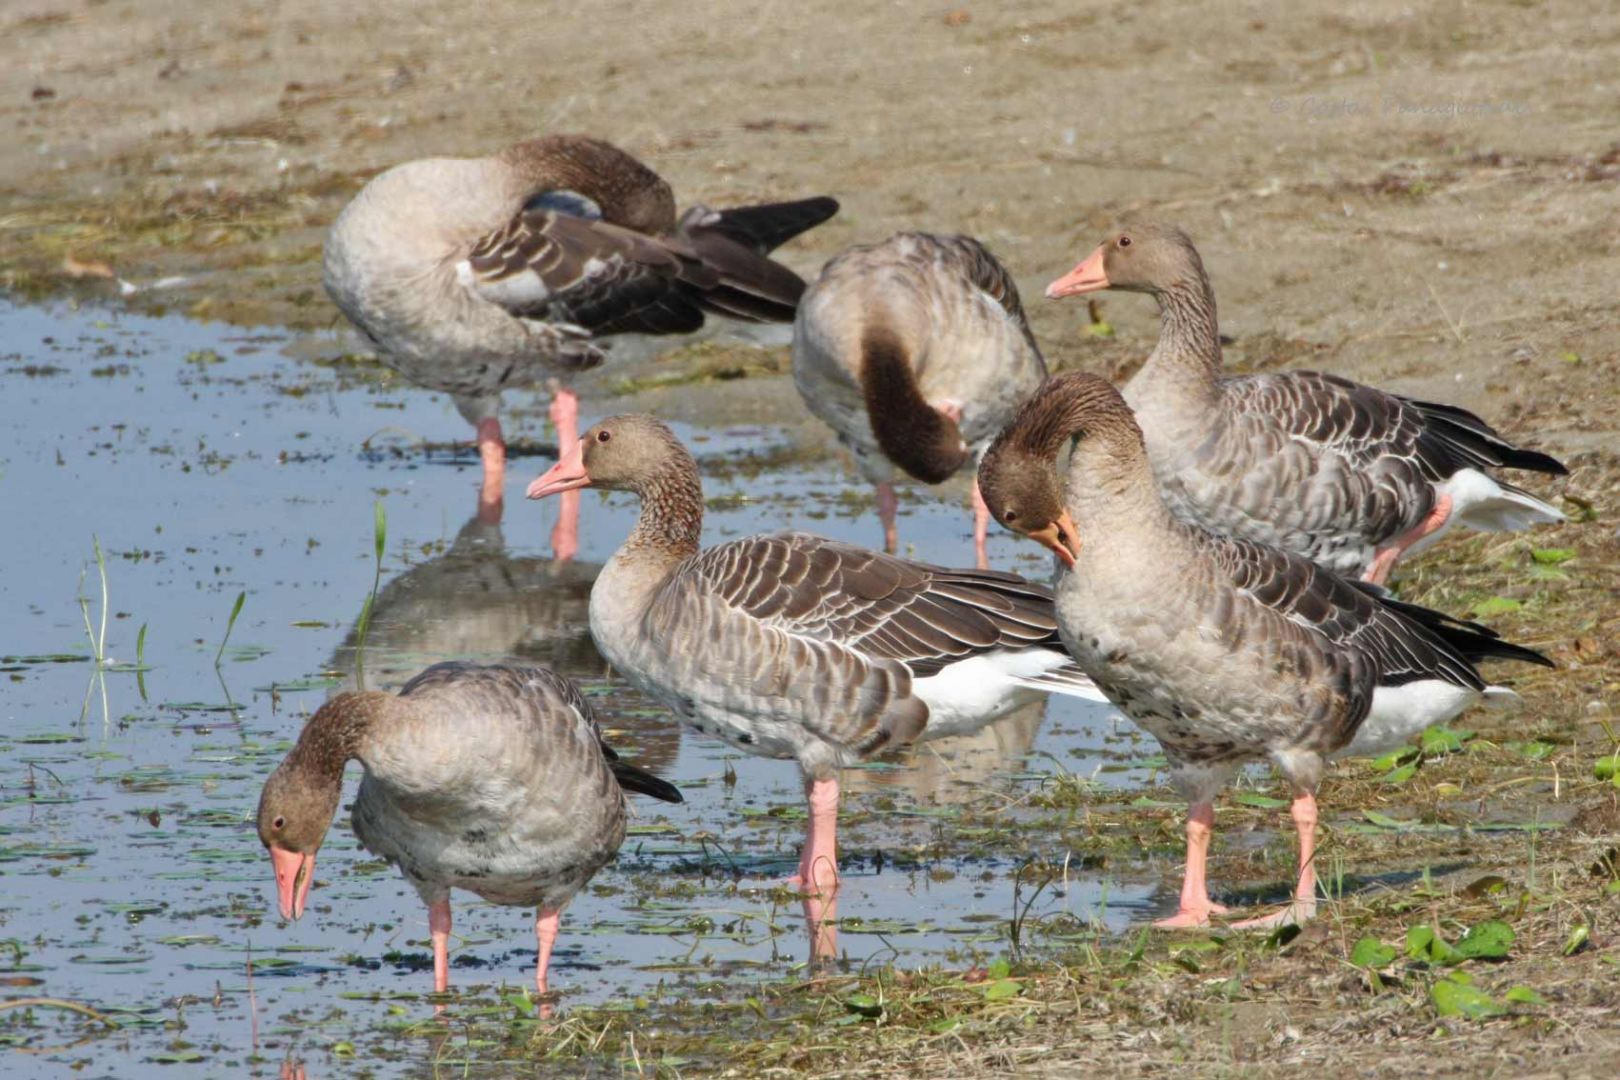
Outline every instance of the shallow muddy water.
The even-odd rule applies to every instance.
[[[271,872],[250,823],[259,788],[308,715],[334,688],[354,684],[355,621],[373,585],[374,500],[386,508],[387,547],[363,665],[368,686],[392,686],[437,659],[519,657],[555,666],[591,691],[621,752],[682,786],[685,806],[641,801],[623,853],[566,911],[552,981],[561,1005],[700,993],[745,997],[751,982],[795,974],[807,951],[798,904],[779,884],[794,866],[804,812],[795,766],[741,756],[689,732],[610,676],[590,643],[584,607],[593,574],[628,532],[635,509],[626,497],[585,493],[579,559],[555,564],[546,545],[557,502],[525,503],[520,490],[550,458],[515,458],[503,525],[475,521],[476,458],[413,449],[414,438],[459,439],[463,425],[446,400],[378,379],[373,369],[340,362],[337,338],[304,338],[87,309],[0,307],[0,496],[0,970],[1,997],[38,996],[89,1005],[112,1027],[54,1008],[0,1013],[5,1075],[275,1075],[286,1057],[318,1056],[431,1017],[425,908],[396,872],[360,851],[342,811],[328,838],[306,918],[291,926],[276,917]],[[1032,897],[1018,870],[1032,856],[1072,868],[1035,898],[1029,916],[1054,936],[1123,927],[1148,915],[1150,887],[1086,869],[1053,828],[1018,829],[1038,815],[1030,799],[1066,774],[1123,784],[1145,777],[1136,740],[1101,707],[1059,699],[978,734],[845,774],[841,947],[849,964],[977,963],[1008,952],[1011,912]],[[791,526],[871,544],[879,532],[861,485],[830,463],[752,469],[781,439],[770,428],[679,428],[706,468],[708,540]],[[493,988],[533,985],[532,914],[456,895],[451,1011]],[[903,500],[902,536],[924,560],[962,563],[971,557],[966,508],[913,490]],[[993,565],[1044,574],[1037,548],[993,535]],[[536,401],[512,394],[511,432],[546,440]],[[365,1059],[372,1076],[408,1073],[421,1057],[407,1050],[396,1061]],[[103,663],[93,656],[105,620]]]

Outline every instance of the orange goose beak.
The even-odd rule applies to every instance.
[[[526,498],[536,499],[589,486],[591,481],[583,462],[584,439],[582,439],[566,452],[558,462],[545,473],[529,485],[526,492]]]
[[[1078,532],[1069,514],[1065,510],[1056,520],[1041,528],[1030,531],[1027,535],[1053,551],[1066,566],[1071,569],[1075,566],[1081,545]]]
[[[270,852],[277,884],[280,913],[284,919],[295,920],[301,918],[313,877],[315,855],[295,852],[281,847],[271,847]]]
[[[1069,273],[1048,285],[1045,295],[1049,299],[1057,299],[1104,290],[1110,287],[1104,264],[1105,247],[1100,246]]]

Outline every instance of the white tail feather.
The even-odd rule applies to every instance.
[[[1508,688],[1499,686],[1487,686],[1483,693],[1483,706],[1492,711],[1515,711],[1522,706],[1522,698],[1514,691]]]
[[[1101,703],[1107,703],[1108,699],[1087,676],[1073,668],[1065,667],[1039,676],[1013,679],[1015,683],[1022,687],[1047,693],[1056,693]]]
[[[1502,483],[1478,470],[1466,469],[1460,471],[1438,487],[1453,499],[1452,515],[1455,521],[1470,528],[1485,531],[1518,531],[1540,524],[1562,523],[1566,520],[1565,515],[1553,506],[1514,486]]]

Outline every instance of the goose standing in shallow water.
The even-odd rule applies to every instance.
[[[1144,431],[1150,463],[1168,505],[1182,518],[1227,534],[1283,548],[1338,572],[1383,585],[1400,556],[1429,546],[1455,523],[1486,531],[1507,531],[1566,520],[1558,509],[1487,472],[1496,466],[1562,475],[1568,470],[1549,455],[1513,446],[1476,415],[1457,407],[1416,401],[1327,374],[1303,371],[1224,376],[1213,289],[1197,251],[1184,231],[1144,221],[1117,232],[1046,292],[1053,299],[1108,289],[1144,292],[1156,297],[1161,313],[1161,335],[1150,359],[1122,391]]]
[[[985,499],[997,520],[1048,545],[1067,567],[1056,589],[1061,637],[1080,666],[1115,705],[1162,743],[1174,781],[1189,800],[1186,868],[1178,913],[1159,926],[1204,926],[1214,911],[1204,879],[1215,796],[1242,763],[1269,759],[1291,783],[1301,862],[1293,902],[1277,914],[1238,925],[1265,926],[1303,920],[1315,913],[1315,792],[1330,757],[1379,755],[1484,699],[1515,699],[1511,691],[1486,685],[1473,665],[1489,657],[1552,665],[1537,652],[1502,641],[1488,629],[1387,598],[1381,589],[1347,580],[1299,556],[1246,540],[1228,538],[1176,519],[1159,493],[1139,427],[1119,392],[1097,376],[1075,373],[1050,379],[991,447],[980,468]],[[1066,493],[1060,489],[1053,460],[1073,438]]]
[[[1102,698],[1062,650],[1049,590],[1012,574],[937,568],[816,536],[794,533],[754,536],[700,549],[704,502],[696,462],[670,430],[652,417],[628,414],[601,421],[527,490],[532,499],[592,486],[634,492],[642,505],[637,525],[597,578],[590,600],[591,633],[603,657],[633,685],[665,703],[685,722],[750,754],[797,760],[805,778],[810,817],[796,881],[805,889],[813,959],[834,955],[837,878],[836,831],[839,769],[894,746],[978,729],[1047,692]]]
[[[678,218],[670,185],[639,161],[604,141],[558,134],[519,143],[487,158],[428,158],[395,166],[372,179],[334,221],[324,247],[324,283],[335,303],[377,348],[382,360],[417,385],[451,394],[462,416],[475,425],[483,469],[480,503],[487,518],[499,519],[506,449],[497,414],[502,389],[533,385],[597,365],[604,357],[595,340],[620,333],[664,334],[693,332],[713,313],[753,322],[791,322],[805,284],[794,272],[766,257],[777,246],[833,216],[839,205],[828,197],[718,211],[697,205]],[[577,400],[571,391],[556,387],[550,414],[563,447],[577,439]],[[561,557],[577,548],[577,502],[569,500],[553,541]]]
[[[447,990],[451,887],[466,889],[494,903],[537,907],[537,991],[547,993],[547,970],[563,907],[617,851],[625,836],[626,790],[678,804],[682,796],[674,786],[621,760],[603,743],[591,706],[572,682],[543,668],[442,663],[424,670],[398,693],[343,693],[327,701],[306,723],[294,748],[264,785],[257,814],[258,835],[272,857],[282,918],[301,918],[313,877],[315,858],[338,807],[346,762],[358,759],[366,770],[351,812],[354,831],[367,850],[397,865],[428,905],[436,992]]]
[[[854,247],[830,260],[804,294],[794,326],[793,369],[796,386],[810,411],[835,430],[875,489],[887,552],[897,550],[895,467],[923,483],[939,484],[973,463],[1047,374],[1010,274],[984,246],[970,237],[902,232],[879,244]],[[989,518],[975,482],[973,488],[975,552],[980,569],[989,566],[985,546]]]

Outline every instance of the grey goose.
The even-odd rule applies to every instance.
[[[1144,432],[1150,462],[1167,502],[1179,516],[1219,531],[1287,549],[1342,573],[1384,585],[1398,558],[1431,545],[1455,524],[1486,531],[1516,530],[1565,520],[1555,507],[1489,473],[1499,467],[1562,475],[1566,467],[1546,454],[1512,445],[1476,415],[1457,407],[1414,400],[1328,374],[1306,371],[1224,375],[1213,288],[1192,240],[1175,226],[1143,221],[1117,231],[1046,292],[1051,299],[1113,289],[1152,294],[1161,310],[1161,336],[1147,363],[1122,390]]]
[[[1055,593],[1061,637],[1077,663],[1113,703],[1163,745],[1173,781],[1189,801],[1186,868],[1178,912],[1160,926],[1202,926],[1219,907],[1209,901],[1204,870],[1216,795],[1243,763],[1269,759],[1291,784],[1301,863],[1292,902],[1280,912],[1239,926],[1306,920],[1315,910],[1314,838],[1317,819],[1315,794],[1328,758],[1382,754],[1481,701],[1512,702],[1513,691],[1486,684],[1474,665],[1485,659],[1508,659],[1552,666],[1540,653],[1507,642],[1481,626],[1393,599],[1380,587],[1347,579],[1294,553],[1219,534],[1176,518],[1158,491],[1141,431],[1122,396],[1101,377],[1075,372],[1050,379],[988,451],[980,470],[984,496],[997,520],[1050,546],[1064,566]],[[1073,441],[1066,487],[1058,482],[1054,458]]]
[[[887,552],[897,548],[895,470],[924,483],[939,484],[973,464],[1020,404],[1046,377],[1047,369],[1029,327],[1014,282],[1001,262],[972,237],[906,232],[879,243],[851,248],[830,260],[804,294],[794,325],[793,372],[797,389],[811,412],[833,429],[853,454],[863,475],[875,486]],[[977,566],[988,567],[985,544],[989,520],[975,482],[972,488]]]
[[[697,331],[710,313],[753,322],[791,322],[804,285],[796,273],[767,257],[777,246],[834,215],[839,204],[826,197],[716,211],[696,205],[678,217],[670,185],[632,156],[602,140],[575,135],[554,135],[524,141],[485,158],[428,158],[394,166],[371,179],[333,222],[324,246],[324,283],[334,302],[375,346],[382,360],[416,385],[451,394],[461,414],[475,426],[484,469],[480,500],[490,518],[499,515],[506,449],[497,413],[502,390],[550,382],[555,386],[551,417],[564,446],[577,439],[577,398],[556,380],[602,362],[601,338],[623,333],[670,334]],[[576,504],[570,500],[553,541],[564,558],[577,546]]]
[[[451,925],[450,889],[466,889],[496,904],[536,906],[537,990],[546,994],[548,965],[563,907],[620,848],[626,829],[626,790],[670,802],[683,801],[676,787],[623,761],[603,741],[591,706],[573,682],[544,668],[442,662],[423,671],[395,693],[347,692],[329,699],[307,720],[293,749],[265,782],[257,812],[257,833],[272,858],[282,918],[301,918],[313,879],[315,859],[337,810],[347,761],[358,760],[365,772],[351,812],[354,831],[367,850],[395,864],[428,906],[436,992],[448,988],[448,943]]]
[[[532,499],[591,486],[633,492],[642,504],[635,528],[599,574],[590,597],[591,634],[604,658],[633,685],[666,705],[687,724],[750,754],[797,761],[805,779],[809,818],[796,883],[804,889],[814,957],[828,957],[836,946],[832,923],[837,887],[836,823],[839,769],[890,748],[976,730],[1050,691],[1102,700],[1062,649],[1050,590],[1013,574],[937,567],[804,533],[759,534],[702,549],[703,496],[696,462],[667,426],[647,415],[622,415],[599,422],[527,491]]]

